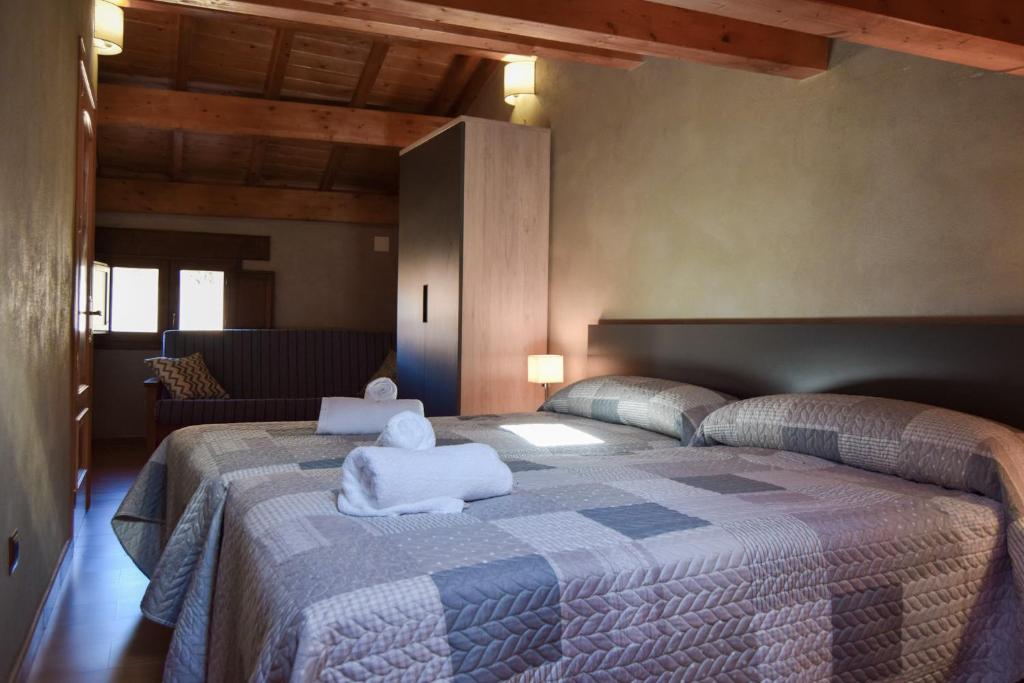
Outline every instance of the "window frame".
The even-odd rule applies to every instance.
[[[111,330],[93,338],[96,349],[129,349],[144,350],[161,349],[163,332],[177,328],[177,322],[180,316],[180,270],[209,270],[224,272],[224,326],[228,328],[230,289],[233,272],[242,266],[238,261],[220,258],[162,258],[102,255],[98,254],[96,259],[109,265],[113,279],[113,270],[120,267],[135,268],[151,268],[159,270],[158,285],[157,322],[158,330],[154,332],[128,332]],[[108,301],[108,309],[112,321],[115,314],[113,302]]]

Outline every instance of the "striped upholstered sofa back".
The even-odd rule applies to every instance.
[[[169,330],[163,335],[163,356],[182,357],[200,351],[210,371],[234,399],[289,399],[360,395],[365,384],[378,368],[394,344],[394,334],[343,330],[253,330],[191,331]]]

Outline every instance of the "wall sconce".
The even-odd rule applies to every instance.
[[[504,99],[507,104],[515,106],[519,97],[523,95],[535,95],[535,71],[536,57],[530,57],[509,55],[505,57],[504,76]]]
[[[549,383],[559,383],[564,382],[563,355],[544,354],[542,355],[528,355],[528,382],[543,385],[546,394]]]
[[[121,53],[123,49],[124,19],[123,9],[108,0],[95,0],[94,9],[94,33],[93,44],[97,53],[101,55],[116,55]]]

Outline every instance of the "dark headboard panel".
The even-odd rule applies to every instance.
[[[989,319],[889,319],[705,321],[604,321],[589,328],[588,375],[625,374],[655,376],[703,385],[743,397],[786,392],[830,392],[898,398],[952,408],[1024,428],[1024,318]]]

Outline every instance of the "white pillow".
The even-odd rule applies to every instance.
[[[349,397],[324,397],[322,401],[316,434],[378,434],[383,431],[389,419],[399,413],[408,411],[423,417],[424,411],[422,402],[416,399],[400,399],[381,402]]]

